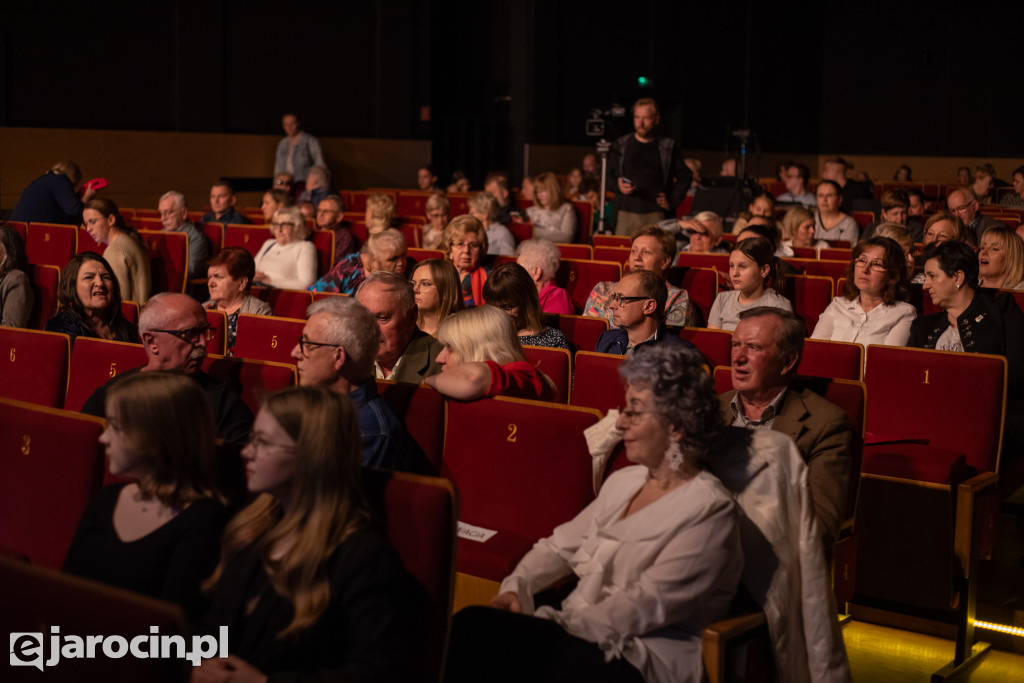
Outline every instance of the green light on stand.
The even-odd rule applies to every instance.
[[[645,76],[642,75],[638,77],[638,86],[641,88],[648,88],[653,86],[653,82]]]

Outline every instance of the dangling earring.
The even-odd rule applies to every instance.
[[[683,462],[683,455],[677,441],[671,441],[665,452],[665,457],[668,461],[669,468],[673,471],[677,473]]]

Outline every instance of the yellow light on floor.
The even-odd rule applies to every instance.
[[[977,628],[986,629],[1009,634],[1015,636],[1024,637],[1024,628],[975,620],[973,625]]]

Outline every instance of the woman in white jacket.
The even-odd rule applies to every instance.
[[[256,284],[282,289],[303,290],[310,286],[317,278],[317,264],[316,249],[313,243],[305,240],[308,233],[302,214],[297,207],[287,207],[278,210],[273,214],[270,230],[274,237],[263,244],[255,258],[256,276]]]
[[[491,608],[470,607],[456,615],[446,681],[550,681],[579,680],[664,682],[701,680],[701,629],[725,615],[734,594],[743,565],[734,503],[727,489],[701,466],[722,426],[713,383],[702,369],[700,357],[678,346],[660,345],[640,350],[619,367],[628,384],[626,402],[616,425],[623,433],[628,459],[637,464],[611,475],[594,501],[574,519],[556,528],[550,537],[540,540],[503,582]],[[558,608],[534,605],[534,595],[575,574],[579,583]]]

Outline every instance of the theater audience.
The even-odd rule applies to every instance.
[[[215,483],[214,424],[200,386],[180,374],[149,372],[130,376],[111,388],[106,397],[106,427],[99,440],[105,449],[110,474],[131,481],[106,486],[93,497],[82,516],[62,567],[63,571],[179,605],[194,623],[203,614],[206,603],[199,586],[216,565],[220,536],[229,516]]]
[[[860,241],[864,241],[873,237],[878,226],[883,222],[896,223],[902,225],[908,225],[908,212],[909,200],[907,194],[901,190],[886,190],[882,195],[880,202],[881,203],[880,220],[873,222],[864,228],[859,237]]]
[[[202,223],[219,223],[223,225],[232,224],[250,224],[249,220],[235,209],[236,199],[234,190],[230,183],[223,181],[219,181],[212,186],[210,196],[210,211],[205,213],[201,218]]]
[[[548,239],[557,243],[572,243],[577,232],[577,217],[572,203],[565,200],[560,184],[553,173],[542,173],[534,179],[535,204],[526,208],[527,217],[534,226],[533,237]]]
[[[781,253],[786,257],[792,257],[796,255],[792,248],[813,248],[817,250],[828,247],[828,243],[823,240],[815,240],[815,216],[807,209],[800,206],[793,206],[788,208],[781,221],[782,233],[783,240],[780,244]]]
[[[895,223],[881,223],[876,230],[875,237],[885,237],[891,239],[899,244],[903,252],[906,269],[908,278],[913,278],[915,263],[914,246],[915,242],[910,230],[906,227]]]
[[[664,279],[665,275],[675,260],[675,239],[656,226],[644,226],[637,231],[632,241],[631,250],[628,264],[631,272],[647,270]],[[693,325],[696,316],[687,291],[666,283],[668,291],[664,314],[665,324],[673,326]],[[599,282],[592,290],[584,307],[584,315],[604,318],[614,325],[612,313],[608,305],[614,283],[608,282]]]
[[[779,267],[779,259],[775,256],[773,245],[762,237],[740,241],[729,256],[729,279],[734,289],[718,294],[709,314],[707,328],[734,330],[739,320],[739,315],[743,310],[763,306],[777,307],[787,311],[793,311],[790,301],[776,292],[773,287],[781,287],[783,277]]]
[[[957,167],[956,182],[961,185],[970,185],[973,179],[970,168],[966,166]]]
[[[257,497],[226,526],[218,567],[204,585],[211,593],[212,605],[206,622],[209,633],[227,625],[229,657],[205,659],[193,672],[192,682],[283,680],[357,680],[398,681],[413,680],[417,639],[425,625],[422,618],[425,597],[372,517],[359,484],[360,453],[356,410],[349,398],[325,388],[297,387],[276,392],[265,399],[258,415],[250,444],[243,450],[249,491]]]
[[[979,287],[1002,289],[1024,290],[1024,240],[1009,228],[993,227],[986,230],[982,236],[978,257],[979,263]]]
[[[932,244],[937,244],[948,241],[964,241],[966,228],[955,213],[949,212],[935,213],[925,222],[923,244],[926,247]]]
[[[944,310],[917,318],[912,325],[908,346],[949,351],[982,353],[1006,356],[1008,365],[1008,395],[1020,397],[1024,383],[1024,317],[1011,294],[976,288],[978,277],[978,257],[964,242],[948,241],[925,250],[924,289],[934,304]]]
[[[402,233],[394,229],[388,229],[370,235],[358,254],[352,254],[340,260],[333,269],[308,288],[310,291],[327,292],[337,292],[352,295],[367,275],[378,270],[384,270],[400,274],[405,272],[407,261],[407,243]]]
[[[534,192],[534,181],[532,177],[528,176],[524,176],[521,185],[521,187],[518,193],[518,198],[523,201],[531,203],[535,202],[536,200]]]
[[[207,282],[210,298],[204,305],[205,308],[220,311],[226,313],[226,345],[229,353],[234,348],[236,339],[238,314],[245,314],[269,316],[273,314],[269,304],[249,294],[255,275],[255,262],[248,251],[239,247],[227,247],[209,260],[207,268]]]
[[[574,201],[578,199],[580,191],[580,187],[583,179],[582,171],[578,168],[573,167],[569,172],[566,177],[565,196],[568,201]]]
[[[729,249],[723,242],[723,219],[712,211],[703,211],[690,218],[685,218],[677,220],[671,219],[659,223],[659,227],[670,232],[679,232],[689,241],[679,250],[688,253],[729,253]],[[677,225],[679,230],[673,229],[672,225]]]
[[[354,299],[346,297],[331,297],[312,303],[307,310],[308,318],[298,342],[290,353],[296,362],[301,386],[325,387],[352,400],[358,416],[362,464],[371,467],[418,472],[425,472],[425,456],[393,413],[379,396],[374,375],[374,362],[380,347],[380,331],[372,313]]]
[[[299,202],[307,202],[315,206],[322,200],[331,194],[330,179],[330,170],[325,166],[321,165],[317,165],[310,168],[306,177],[305,188],[303,192],[299,195]]]
[[[463,308],[463,301],[457,272],[452,264],[440,259],[428,259],[417,263],[410,279],[412,284],[417,311],[417,328],[427,335],[436,335],[438,325],[451,314]]]
[[[364,220],[369,234],[372,235],[392,227],[392,222],[394,218],[396,209],[395,204],[389,195],[376,193],[367,197],[365,216]]]
[[[557,400],[554,384],[526,360],[512,318],[496,308],[482,305],[452,314],[439,326],[437,338],[444,346],[436,360],[443,367],[439,374],[425,378],[424,382],[451,399],[467,401],[500,395],[549,401]]]
[[[486,231],[482,223],[474,217],[469,215],[456,216],[446,227],[442,248],[458,273],[464,304],[469,307],[484,304],[483,287],[488,275],[488,269],[481,264],[481,256],[487,252],[488,244]]]
[[[451,181],[446,190],[448,194],[455,193],[466,193],[470,191],[470,183],[464,172],[460,170],[455,170],[452,174]]]
[[[120,288],[107,261],[94,252],[87,251],[76,255],[68,262],[62,271],[57,293],[59,308],[55,316],[45,323],[45,330],[69,335],[72,341],[81,336],[135,343],[138,339],[136,326],[126,319],[121,308]]]
[[[286,190],[280,189],[272,189],[263,194],[261,209],[264,219],[264,223],[268,225],[272,222],[273,216],[280,209],[289,207],[293,205],[293,201],[290,194]]]
[[[843,203],[843,195],[838,184],[829,180],[822,180],[818,185],[816,191],[818,210],[815,216],[815,238],[821,240],[846,240],[851,246],[858,241],[859,233],[859,228],[855,219],[841,210]]]
[[[26,328],[28,325],[35,299],[35,295],[28,275],[29,267],[25,252],[25,246],[20,234],[14,227],[0,224],[0,326]]]
[[[906,165],[900,165],[896,170],[894,174],[894,181],[899,182],[912,182],[912,168]]]
[[[256,275],[255,280],[256,284],[282,289],[304,289],[315,283],[317,271],[317,257],[315,245],[305,239],[308,233],[301,211],[294,207],[288,207],[277,211],[273,216],[269,227],[273,238],[264,242],[255,258]]]
[[[81,172],[75,161],[63,160],[54,165],[50,170],[30,183],[22,192],[9,220],[21,222],[41,222],[74,225],[80,225],[83,206],[83,202],[90,200],[95,195],[95,189],[89,188],[84,189],[80,198],[76,189],[81,181]]]
[[[841,157],[835,157],[825,160],[821,174],[822,182],[827,180],[836,184],[836,189],[841,199],[841,206],[848,210],[854,210],[854,200],[871,199],[873,186],[864,174],[864,180],[849,180],[846,175],[849,165],[846,160]],[[851,240],[852,245],[856,240]]]
[[[387,271],[376,271],[367,277],[356,293],[356,298],[371,314],[377,323],[380,333],[380,345],[374,365],[375,378],[413,384],[420,384],[424,377],[435,374],[441,370],[435,359],[443,346],[434,337],[419,330],[416,325],[417,311],[412,284],[399,274]]]
[[[524,268],[516,263],[504,263],[493,270],[484,286],[484,296],[488,306],[493,306],[509,315],[514,322],[521,345],[557,348],[571,350],[568,340],[560,330],[545,325],[542,319],[539,300],[535,284]]]
[[[594,350],[600,353],[631,355],[637,347],[665,343],[692,346],[687,342],[667,330],[664,317],[665,299],[667,292],[665,281],[654,273],[646,270],[630,271],[615,285],[607,303],[612,314],[614,327],[602,333]]]
[[[437,177],[431,165],[422,165],[417,170],[417,186],[420,191],[436,191],[440,189],[437,186]]]
[[[808,190],[810,175],[808,167],[800,162],[786,166],[784,181],[787,191],[776,198],[779,203],[798,203],[808,207],[815,207],[817,202],[815,194]]]
[[[555,314],[575,314],[575,309],[567,291],[556,284],[554,280],[561,262],[561,255],[557,246],[549,240],[534,238],[520,243],[516,250],[516,262],[525,269],[533,281],[537,289],[541,309],[544,313]]]
[[[484,182],[484,191],[492,195],[498,201],[498,212],[495,220],[507,226],[514,220],[522,220],[523,213],[515,199],[510,193],[508,174],[502,171],[493,171],[486,176]]]
[[[122,297],[126,300],[144,304],[149,297],[151,286],[150,257],[139,233],[132,227],[127,225],[119,212],[115,203],[109,199],[100,197],[91,199],[84,204],[82,225],[96,243],[108,245],[102,254],[118,282]]]
[[[909,281],[907,277],[906,257],[900,245],[891,239],[877,236],[857,244],[853,250],[847,272],[842,296],[836,297],[820,316],[811,336],[815,339],[859,343],[865,346],[872,344],[904,346],[909,336],[911,324],[916,317],[916,309],[909,302]]]
[[[715,458],[716,441],[723,430],[713,383],[702,367],[700,356],[677,347],[660,346],[642,350],[621,364],[620,373],[627,381],[626,402],[615,425],[624,434],[626,458],[634,465],[613,473],[600,489],[597,499],[573,519],[555,528],[551,536],[538,541],[501,585],[490,607],[470,606],[455,616],[445,681],[698,681],[701,676],[701,630],[726,614],[744,568],[734,497],[704,467]],[[534,595],[569,577],[579,581],[559,607],[537,605]]]
[[[442,249],[444,230],[449,221],[450,211],[450,202],[442,192],[435,192],[428,197],[425,204],[425,212],[426,222],[423,228],[421,242],[424,249]]]
[[[975,169],[971,188],[980,206],[994,203],[993,191],[996,181],[994,167],[990,164],[979,164]]]
[[[1012,175],[1012,180],[1013,192],[1004,195],[1000,203],[1003,207],[1020,208],[1024,208],[1024,165],[1013,170]]]
[[[335,236],[335,264],[351,254],[358,252],[361,245],[359,240],[352,231],[349,223],[344,220],[345,214],[344,200],[338,195],[332,194],[327,196],[319,202],[316,209],[315,220],[316,228],[320,230],[328,230],[333,232]]]
[[[469,214],[477,218],[482,224],[486,226],[489,255],[512,255],[515,250],[515,239],[513,235],[505,225],[497,221],[498,205],[497,200],[487,192],[480,192],[469,198],[468,203]]]
[[[800,384],[796,378],[804,344],[805,328],[803,322],[791,313],[774,307],[756,307],[742,312],[733,334],[731,350],[731,375],[733,390],[719,396],[723,418],[731,425],[754,430],[772,430],[786,435],[794,440],[808,469],[807,479],[824,548],[829,548],[838,533],[845,516],[851,463],[852,428],[844,411]],[[747,477],[743,477],[744,487],[748,484]]]
[[[140,372],[163,371],[179,373],[189,377],[200,386],[213,413],[217,437],[233,444],[243,444],[252,425],[252,413],[235,390],[202,370],[207,345],[215,335],[215,330],[209,325],[204,308],[192,297],[178,293],[159,293],[150,298],[140,315],[138,336],[146,352],[147,361],[145,365],[116,375],[105,384],[97,388],[82,407],[82,413],[99,417],[105,417],[106,394],[117,383]]]
[[[770,219],[774,224],[775,202],[771,194],[761,191],[756,194],[749,203],[746,212],[741,212],[734,223],[732,229],[732,233],[738,235],[746,226],[752,217],[757,216]]]
[[[315,166],[327,167],[319,141],[314,137],[303,131],[301,123],[295,115],[289,113],[282,116],[282,127],[286,135],[279,143],[276,150],[274,173],[290,173],[294,179],[306,179],[311,168]]]
[[[158,205],[160,216],[164,231],[185,233],[188,237],[188,272],[197,274],[205,272],[205,266],[211,252],[209,241],[204,233],[197,228],[195,224],[188,220],[188,209],[184,195],[175,191],[168,191],[161,196]]]
[[[959,188],[950,192],[947,197],[947,206],[949,213],[954,214],[963,224],[967,231],[973,232],[975,245],[979,242],[982,234],[989,228],[1000,226],[1005,227],[1005,223],[979,212],[979,202],[971,188]]]

